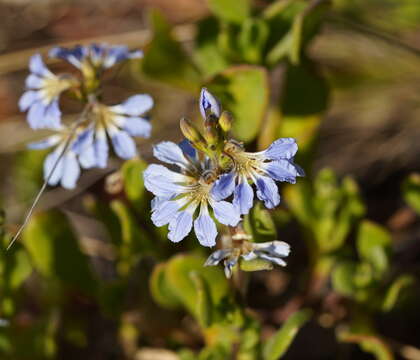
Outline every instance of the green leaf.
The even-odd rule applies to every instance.
[[[387,290],[382,304],[382,311],[389,311],[393,309],[397,302],[400,295],[403,290],[411,286],[415,282],[415,278],[411,275],[402,275],[396,279]]]
[[[204,77],[209,77],[214,75],[228,67],[229,63],[225,57],[219,45],[219,38],[220,26],[216,18],[212,17],[205,19],[198,23],[197,35],[195,40],[196,42],[193,54],[194,59],[200,69]]]
[[[307,309],[303,309],[291,315],[283,325],[273,336],[269,338],[263,349],[263,360],[276,360],[283,356],[287,350],[297,334],[299,330],[310,318],[312,314],[311,310]]]
[[[252,209],[249,214],[245,218],[244,223],[244,227],[247,233],[251,235],[254,242],[259,242],[272,241],[277,237],[277,233],[275,224],[268,210],[266,210],[262,203],[258,202]]]
[[[191,61],[189,55],[182,49],[181,44],[174,39],[171,33],[171,28],[162,15],[155,10],[151,11],[151,20],[153,31],[153,37],[144,56],[142,63],[143,72],[151,78],[177,86],[194,92],[198,91],[199,84],[201,80],[199,73],[194,65]]]
[[[65,216],[56,210],[34,215],[23,233],[22,237],[24,245],[30,256],[34,267],[43,275],[50,278],[58,278],[61,282],[78,287],[90,293],[95,289],[96,283],[90,270],[87,257],[81,253],[77,240]]]
[[[260,130],[261,124],[266,114],[269,96],[269,88],[267,74],[265,68],[254,66],[238,66],[232,67],[215,77],[212,82],[208,84],[209,89],[218,97],[224,105],[225,109],[231,112],[234,117],[233,132],[236,139],[250,143],[258,134]]]
[[[244,21],[250,14],[251,7],[250,0],[207,0],[208,5],[211,11],[222,20],[228,22],[236,23],[240,23]]]
[[[404,199],[409,205],[411,207],[420,215],[420,174],[416,173],[412,173],[404,182],[402,188]]]
[[[196,312],[198,321],[201,327],[206,328],[210,326],[212,322],[212,310],[213,306],[210,293],[207,285],[201,275],[196,272],[192,272],[190,275],[195,287],[197,299],[196,308]]]
[[[256,64],[261,62],[263,53],[263,50],[267,40],[269,30],[267,24],[263,21],[259,19],[247,19],[241,26],[238,40],[242,55],[244,60],[249,63]]]
[[[360,224],[356,243],[358,252],[361,258],[370,263],[379,276],[384,273],[388,266],[389,262],[389,256],[391,244],[391,236],[387,230],[381,226],[370,221],[365,220]]]
[[[239,262],[240,268],[243,271],[252,272],[254,271],[269,270],[273,269],[273,264],[269,261],[260,259],[256,259],[245,261],[244,259],[240,258]]]
[[[221,299],[227,295],[229,287],[226,279],[221,269],[217,267],[203,267],[205,259],[199,256],[191,255],[177,255],[170,260],[167,264],[165,272],[167,283],[171,291],[183,304],[192,314],[197,315],[197,292],[193,281],[190,276],[191,272],[196,272],[200,275],[207,285],[211,298],[211,302],[215,305],[219,303]]]
[[[393,360],[394,358],[393,354],[387,343],[384,340],[377,336],[368,334],[359,334],[345,333],[341,333],[338,337],[341,342],[354,343],[358,344],[363,350],[367,352],[372,354],[378,360]]]
[[[136,208],[136,209],[141,210],[145,208],[145,190],[143,177],[143,173],[147,166],[147,165],[143,160],[137,159],[132,159],[124,162],[121,168],[121,172],[123,177],[124,187],[125,193],[127,197]]]
[[[178,299],[176,295],[172,292],[168,283],[165,273],[166,267],[166,263],[162,263],[155,266],[151,275],[149,284],[151,293],[155,301],[162,306],[168,308],[176,308],[181,306],[182,304]]]
[[[12,255],[8,253],[5,260],[6,262],[6,268],[3,274],[5,281],[7,278],[8,285],[12,289],[16,289],[20,287],[23,282],[27,279],[32,272],[32,267],[30,263],[30,260],[26,252],[19,250]]]
[[[298,220],[302,224],[311,229],[312,229],[312,223],[316,222],[316,217],[312,202],[313,194],[310,183],[304,179],[299,179],[298,183],[291,185],[287,185],[283,190],[283,196],[288,206],[291,210],[293,214]]]
[[[354,282],[354,275],[357,270],[357,263],[349,261],[345,261],[338,264],[334,269],[332,275],[332,284],[334,289],[339,293],[346,296],[353,297],[357,289],[356,285]]]

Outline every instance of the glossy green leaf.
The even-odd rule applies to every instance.
[[[420,215],[420,174],[414,173],[409,176],[404,182],[402,188],[404,199],[409,205],[411,207]]]
[[[283,356],[287,350],[300,329],[310,318],[312,314],[311,310],[307,309],[303,309],[291,315],[277,332],[269,338],[263,349],[263,360],[276,360]]]
[[[354,275],[357,270],[357,264],[353,262],[349,261],[345,261],[337,264],[332,273],[332,284],[334,289],[341,294],[346,296],[353,297],[357,289],[356,285],[354,282]]]
[[[196,43],[194,48],[193,57],[203,76],[208,77],[212,76],[216,74],[229,66],[229,63],[225,57],[223,52],[219,44],[219,38],[220,26],[216,18],[210,17],[198,23],[197,35],[195,39]]]
[[[235,138],[246,142],[250,142],[257,136],[262,122],[266,114],[269,96],[269,90],[267,74],[264,68],[253,66],[238,66],[230,68],[217,76],[208,84],[209,90],[213,93],[220,99],[225,109],[231,112],[234,117],[233,131]]]
[[[153,30],[153,37],[150,43],[142,61],[142,69],[145,74],[154,79],[193,91],[198,91],[199,84],[201,79],[199,72],[191,61],[190,56],[185,52],[180,43],[175,40],[171,33],[171,28],[162,15],[154,9],[151,14],[151,22]]]
[[[381,226],[365,219],[360,225],[357,237],[357,241],[356,244],[360,257],[366,261],[372,264],[373,267],[380,275],[387,269],[389,261],[389,256],[391,244],[391,236],[387,230]]]
[[[190,275],[195,287],[197,299],[196,308],[195,312],[197,316],[198,321],[201,327],[205,328],[210,326],[212,322],[212,311],[213,306],[211,296],[207,285],[201,275],[196,272],[192,272]]]
[[[250,0],[207,0],[208,5],[211,11],[217,16],[224,21],[236,23],[241,23],[249,16],[251,8]]]
[[[341,333],[338,338],[341,342],[354,343],[358,344],[363,350],[367,352],[372,354],[377,360],[393,360],[394,358],[393,354],[387,343],[384,340],[377,336],[369,334],[361,334]]]
[[[400,295],[402,291],[414,284],[415,278],[411,275],[402,275],[396,279],[387,290],[382,304],[382,311],[389,311],[393,309],[398,301]]]
[[[277,235],[276,227],[274,222],[271,216],[269,211],[265,208],[261,202],[257,202],[251,210],[249,214],[245,218],[244,223],[244,227],[247,233],[252,236],[253,242],[259,242],[272,241],[276,239]]]
[[[193,281],[190,276],[191,272],[196,272],[200,275],[207,285],[211,298],[212,304],[218,304],[223,297],[227,295],[229,287],[228,288],[228,283],[221,269],[217,267],[205,267],[203,266],[205,259],[199,256],[191,255],[177,255],[170,260],[167,264],[165,272],[167,283],[171,290],[190,312],[196,315],[197,313],[197,292]]]
[[[22,237],[24,245],[30,256],[34,267],[43,275],[49,278],[56,278],[63,282],[80,288],[90,293],[95,289],[95,283],[89,266],[87,257],[80,251],[79,245],[67,219],[63,214],[57,211],[50,211],[33,216],[23,233]]]
[[[267,24],[263,21],[259,19],[250,19],[245,20],[241,27],[238,39],[240,49],[244,60],[249,63],[256,64],[262,61],[263,52],[267,39],[269,30]]]
[[[166,267],[166,263],[162,263],[155,266],[149,281],[150,291],[155,301],[160,305],[164,307],[171,308],[176,308],[182,305],[175,294],[171,290],[167,282],[167,279],[165,273]]]
[[[124,187],[125,193],[127,197],[136,208],[140,210],[145,207],[145,190],[143,177],[143,173],[147,166],[147,165],[143,160],[139,159],[132,159],[124,162],[123,166],[121,168],[121,172],[123,177]]]

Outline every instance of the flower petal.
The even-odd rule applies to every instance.
[[[297,153],[298,147],[294,138],[280,138],[272,143],[266,151],[262,152],[269,159],[275,160],[282,159],[291,159]]]
[[[206,119],[206,112],[209,111],[214,114],[218,117],[219,117],[221,113],[221,109],[218,101],[206,88],[202,88],[200,95],[199,105],[201,114],[204,119]]]
[[[241,219],[240,215],[231,203],[224,201],[211,201],[210,205],[212,206],[214,213],[215,218],[221,223],[225,225],[236,226]]]
[[[296,183],[296,177],[300,174],[295,164],[291,163],[289,160],[283,159],[279,160],[272,161],[263,164],[263,168],[270,177],[278,181],[287,182],[292,183],[292,184]]]
[[[96,131],[96,135],[94,143],[93,142],[95,156],[96,160],[96,165],[100,168],[106,168],[109,154],[109,148],[107,140],[105,131],[103,129]]]
[[[184,239],[188,235],[191,230],[193,222],[193,217],[192,215],[195,209],[196,208],[190,207],[185,210],[177,213],[177,215],[170,221],[168,229],[169,229],[168,238],[174,242],[178,242]]]
[[[185,139],[178,144],[178,145],[181,149],[183,153],[187,155],[191,158],[197,160],[197,155],[198,155],[196,150],[187,139]]]
[[[184,168],[188,167],[189,163],[185,157],[181,149],[178,145],[174,143],[169,141],[165,141],[158,144],[153,147],[153,153],[155,157],[162,161],[166,163],[178,165],[179,167]]]
[[[31,74],[26,78],[25,83],[26,88],[31,89],[38,89],[42,88],[44,82],[42,78],[37,75],[33,74]]]
[[[151,133],[152,126],[151,126],[150,122],[143,118],[139,117],[130,117],[118,116],[119,121],[118,122],[119,126],[120,126],[132,136],[139,136],[145,138],[149,138]]]
[[[265,176],[259,175],[256,180],[257,194],[258,198],[263,201],[266,207],[271,209],[277,206],[280,202],[280,197],[277,186],[274,181],[270,178]]]
[[[120,158],[127,159],[131,159],[137,155],[137,151],[135,143],[131,136],[125,131],[113,130],[110,134],[110,136],[115,152]]]
[[[51,147],[58,144],[60,142],[61,138],[61,136],[57,135],[52,135],[43,140],[36,142],[31,143],[27,145],[27,148],[33,150],[43,149]]]
[[[152,108],[154,103],[152,97],[147,94],[139,94],[130,97],[122,103],[118,105],[108,107],[113,111],[118,114],[128,115],[133,116],[139,116],[143,114]]]
[[[215,224],[208,211],[207,205],[202,207],[200,213],[198,217],[194,222],[194,230],[198,240],[202,246],[213,247],[216,243],[217,229]]]
[[[20,111],[26,111],[34,102],[38,101],[39,97],[39,95],[37,91],[33,91],[31,90],[23,93],[19,100],[19,107]]]
[[[35,54],[30,58],[29,65],[30,71],[35,74],[36,74],[41,77],[48,77],[50,78],[55,76],[55,75],[51,73],[45,65],[40,54]]]
[[[185,192],[185,187],[179,184],[179,182],[185,182],[188,177],[170,170],[162,165],[152,164],[147,167],[147,169],[143,172],[144,182],[145,186],[147,190],[151,192],[156,196],[171,197],[175,195],[180,193]]]
[[[62,177],[64,167],[63,162],[63,158],[62,153],[64,146],[59,146],[50,154],[46,158],[44,162],[44,178],[46,181],[49,177],[48,184],[52,186],[56,186]],[[57,159],[61,156],[60,160]],[[57,160],[58,162],[56,166]],[[52,172],[54,168],[54,172]]]
[[[223,200],[232,194],[235,188],[235,184],[236,174],[233,170],[231,172],[221,175],[215,182],[212,188],[211,193],[214,199],[217,201]]]
[[[204,266],[213,266],[218,265],[220,261],[228,257],[232,252],[232,250],[230,249],[219,249],[221,250],[217,250],[210,255],[204,264]]]
[[[248,214],[253,205],[254,193],[252,188],[245,177],[236,187],[234,193],[233,206],[242,214]]]
[[[176,215],[178,211],[181,207],[183,203],[179,201],[169,200],[164,200],[159,204],[155,205],[152,214],[151,219],[155,226],[159,227],[168,224]]]
[[[61,184],[64,188],[68,189],[72,189],[76,187],[77,181],[80,175],[80,167],[76,157],[76,153],[69,151],[64,155],[63,164],[63,174],[61,180]]]

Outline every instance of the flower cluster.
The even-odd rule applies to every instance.
[[[100,94],[101,76],[103,72],[116,64],[129,59],[142,57],[142,51],[131,51],[125,46],[114,46],[93,44],[88,46],[76,46],[70,49],[57,47],[50,51],[50,57],[66,60],[80,70],[81,76],[66,74],[55,75],[47,68],[39,54],[32,56],[29,63],[30,73],[26,80],[26,90],[20,99],[19,106],[21,111],[27,111],[27,121],[32,129],[50,129],[54,134],[42,141],[28,146],[33,149],[42,149],[56,146],[54,151],[46,158],[44,165],[44,177],[50,186],[60,184],[69,189],[74,188],[80,175],[80,168],[106,167],[109,154],[109,141],[116,155],[126,160],[138,155],[133,137],[149,138],[151,131],[151,126],[145,114],[153,107],[153,100],[148,94],[133,95],[121,104],[109,106],[99,102]],[[69,126],[63,123],[59,102],[62,94],[68,92],[84,104],[84,110],[77,120]]]
[[[156,196],[152,202],[152,221],[157,226],[169,225],[168,239],[177,243],[187,236],[193,227],[200,244],[211,247],[215,245],[218,232],[215,221],[233,228],[237,227],[241,220],[242,215],[248,214],[254,203],[254,192],[267,208],[272,209],[281,202],[276,182],[284,182],[295,183],[297,177],[305,175],[303,170],[293,162],[297,149],[296,141],[291,138],[284,138],[274,141],[266,150],[254,153],[246,151],[243,144],[230,137],[232,118],[227,112],[223,112],[219,102],[207,89],[203,88],[199,100],[200,112],[203,118],[203,131],[199,130],[186,119],[181,119],[180,126],[186,139],[178,145],[171,142],[163,142],[154,147],[154,156],[174,169],[155,164],[150,165],[144,173],[145,187]],[[289,246],[283,242],[275,241],[270,243],[258,244],[247,242],[243,245],[217,251],[207,260],[207,265],[215,265],[224,260],[226,275],[230,275],[239,258],[249,261],[256,259],[285,266],[284,258],[289,254]]]

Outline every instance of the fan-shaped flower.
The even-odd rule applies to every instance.
[[[49,185],[54,186],[60,183],[64,188],[69,189],[75,188],[77,181],[80,176],[80,165],[78,159],[78,154],[81,150],[81,143],[77,140],[81,130],[74,131],[64,126],[60,126],[55,132],[54,134],[41,141],[29,144],[27,148],[34,149],[44,149],[56,146],[55,149],[45,158],[44,165],[44,179],[47,180]]]
[[[293,138],[282,138],[273,142],[266,150],[254,153],[246,152],[242,145],[232,140],[228,141],[224,147],[224,154],[232,160],[232,169],[219,177],[212,190],[212,194],[216,200],[220,200],[224,199],[233,194],[233,203],[236,209],[242,214],[247,214],[252,206],[254,197],[254,191],[250,183],[255,183],[257,191],[257,197],[262,200],[267,208],[275,208],[280,202],[280,197],[276,183],[276,181],[284,182],[295,183],[297,176],[304,176],[304,172],[298,165],[294,164],[293,160],[298,148],[296,142]]]
[[[119,105],[109,106],[99,103],[94,104],[91,111],[88,115],[88,119],[91,123],[84,132],[80,135],[78,140],[82,149],[80,156],[80,160],[82,165],[87,168],[92,167],[98,167],[102,168],[106,167],[108,158],[109,151],[108,138],[110,139],[115,152],[120,158],[129,159],[137,155],[137,151],[133,136],[146,138],[150,137],[151,130],[151,126],[144,114],[153,107],[153,99],[146,94],[132,96]]]
[[[209,208],[218,222],[231,226],[237,225],[240,220],[240,215],[236,212],[231,203],[224,201],[215,201],[211,191],[215,177],[211,169],[209,158],[199,159],[197,152],[190,146],[188,142],[184,142],[179,146],[171,142],[163,142],[154,147],[154,156],[163,162],[177,166],[180,170],[176,173],[162,165],[152,164],[144,172],[145,187],[156,196],[152,203],[152,221],[157,226],[169,225],[169,231],[168,238],[174,242],[178,242],[187,236],[193,227],[200,244],[204,246],[214,246],[217,233],[216,225],[210,213]]]
[[[223,249],[213,252],[205,262],[205,266],[214,266],[219,264],[223,259],[226,278],[230,278],[232,274],[232,270],[241,258],[245,261],[251,261],[256,259],[260,259],[281,266],[286,266],[286,262],[282,259],[289,255],[290,251],[290,246],[285,242],[276,240],[276,241],[260,243],[245,242],[243,247],[235,248]]]
[[[85,46],[78,45],[72,48],[55,47],[51,49],[49,54],[51,57],[58,58],[68,61],[76,67],[83,71],[88,67],[93,67],[96,69],[107,69],[113,66],[117,63],[130,59],[136,58],[140,58],[143,56],[143,52],[139,50],[130,51],[127,46],[119,45],[112,46],[107,44],[94,44]]]
[[[28,111],[27,118],[29,124],[33,129],[42,128],[59,128],[61,119],[61,112],[59,108],[59,97],[62,92],[70,88],[78,82],[72,76],[64,75],[56,76],[46,67],[42,59],[41,55],[37,54],[31,57],[29,64],[31,73],[26,80],[26,87],[27,91],[22,95],[19,101],[19,107],[21,111]]]

